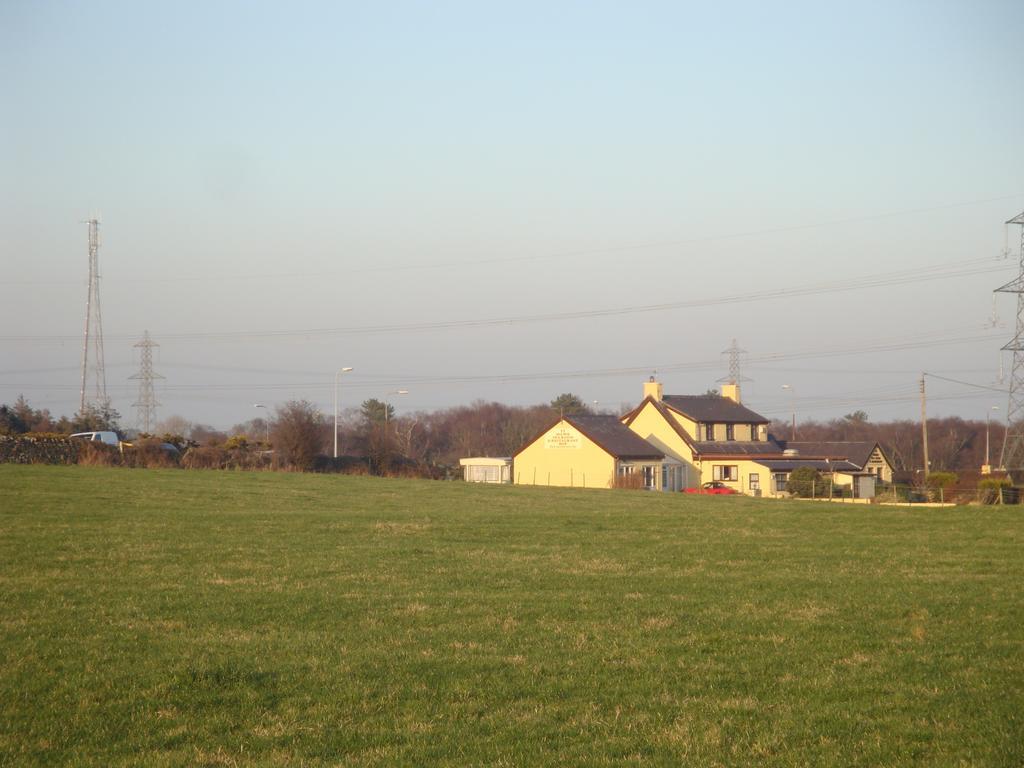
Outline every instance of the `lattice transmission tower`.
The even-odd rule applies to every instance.
[[[94,218],[83,222],[88,224],[89,272],[89,280],[86,307],[81,373],[80,411],[84,410],[87,403],[103,407],[109,406],[109,400],[106,389],[101,310],[100,304],[98,255],[99,247],[99,220]],[[89,378],[95,380],[91,396],[87,394]],[[92,350],[92,359],[90,363],[90,346]]]
[[[139,388],[137,400],[131,405],[137,409],[136,416],[136,427],[141,432],[150,433],[156,422],[156,408],[161,404],[156,400],[154,388],[154,380],[165,378],[153,370],[152,349],[160,345],[152,341],[147,330],[142,339],[133,346],[140,349],[140,371],[129,378],[133,380],[139,380]]]
[[[729,355],[729,371],[728,376],[717,380],[720,383],[725,383],[738,385],[743,381],[750,381],[750,379],[746,378],[741,375],[741,356],[748,353],[739,347],[736,338],[734,338],[730,347],[721,353],[723,355]]]
[[[1001,348],[1013,352],[1009,391],[1009,401],[1006,415],[1007,423],[1000,459],[999,467],[1011,471],[1024,469],[1024,211],[1017,216],[1007,221],[1007,225],[1016,224],[1021,226],[1020,260],[1020,269],[1018,278],[995,290],[999,292],[1017,294],[1017,310],[1016,331],[1013,339]]]

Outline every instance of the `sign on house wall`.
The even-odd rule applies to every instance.
[[[560,426],[553,429],[546,434],[544,440],[544,449],[578,449],[582,447],[581,435],[575,430],[565,427]]]

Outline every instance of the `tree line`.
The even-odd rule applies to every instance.
[[[796,439],[800,441],[866,441],[879,443],[899,473],[911,473],[923,469],[923,437],[921,421],[901,420],[873,423],[863,411],[858,411],[840,418],[827,421],[810,421],[797,423]],[[928,444],[929,462],[933,471],[977,471],[985,462],[987,433],[991,465],[998,464],[1006,427],[1003,423],[969,420],[958,417],[928,418]],[[781,439],[792,439],[792,426],[789,422],[775,421],[770,425],[770,432]]]
[[[596,412],[574,393],[563,393],[544,405],[514,406],[480,400],[470,404],[433,411],[396,415],[393,406],[373,398],[340,414],[337,439],[339,456],[362,460],[369,471],[382,474],[402,469],[457,468],[459,458],[471,456],[511,456],[558,416]],[[158,423],[154,435],[186,448],[224,446],[274,452],[280,463],[308,469],[333,456],[333,421],[307,401],[298,400],[279,405],[267,418],[255,418],[222,430],[173,415]],[[881,444],[898,472],[911,473],[923,467],[921,422],[902,420],[873,423],[862,410],[834,420],[798,422],[796,438],[801,441],[872,441]],[[930,461],[932,470],[977,470],[985,461],[986,431],[989,427],[991,464],[998,463],[1005,426],[1000,423],[949,417],[928,420]],[[119,413],[108,405],[89,405],[71,417],[55,417],[47,409],[34,409],[23,396],[11,405],[0,405],[0,434],[47,433],[67,434],[97,430],[121,431]],[[784,420],[771,423],[770,432],[779,439],[791,439],[792,425]]]

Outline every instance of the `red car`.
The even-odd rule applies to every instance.
[[[714,481],[705,483],[699,488],[689,488],[685,489],[686,493],[696,494],[719,495],[730,495],[737,494],[737,491],[721,482]]]

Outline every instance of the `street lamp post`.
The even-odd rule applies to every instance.
[[[999,406],[991,406],[989,410],[986,414],[986,434],[985,465],[991,468],[990,457],[990,420],[991,412],[994,411],[999,410]]]
[[[265,443],[269,449],[269,423],[268,419],[264,416],[265,432]],[[267,406],[263,404],[258,403],[254,403],[253,406],[255,408],[261,408],[266,410]]]
[[[338,459],[338,390],[339,378],[342,373],[352,372],[353,367],[342,367],[336,371],[334,378],[334,426],[333,449],[333,458]]]
[[[791,395],[792,424],[791,431],[791,440],[796,441],[796,420],[795,397],[795,388],[789,384],[783,384],[782,388],[789,391]]]

